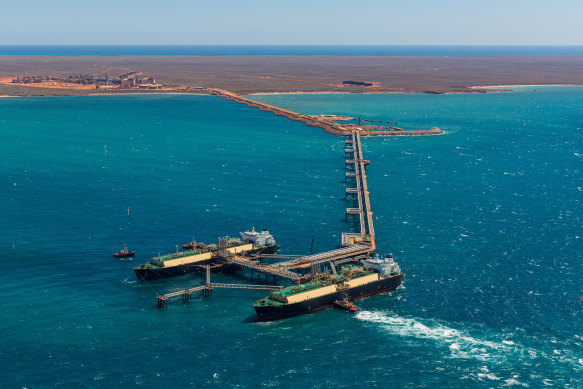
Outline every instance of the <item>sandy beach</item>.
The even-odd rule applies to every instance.
[[[468,86],[468,88],[475,89],[480,89],[501,88],[505,88],[528,87],[549,87],[554,86],[552,87],[563,86],[580,86],[580,84],[575,84],[569,83],[571,84],[518,84],[496,85],[482,85]]]

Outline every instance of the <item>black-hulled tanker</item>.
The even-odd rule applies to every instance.
[[[200,271],[200,266],[211,263],[216,257],[220,255],[217,245],[213,244],[207,245],[203,243],[198,243],[194,240],[190,243],[183,245],[183,248],[188,248],[188,251],[172,253],[152,258],[149,262],[134,267],[134,272],[139,280],[149,280],[172,277],[195,272]],[[250,256],[262,254],[274,254],[279,250],[280,246],[276,244],[274,238],[267,230],[263,230],[259,233],[253,229],[250,231],[240,232],[241,238],[225,238],[225,253],[232,254]],[[238,266],[234,265],[226,268],[238,268]]]
[[[401,271],[398,265],[390,255],[383,260],[377,258],[362,260],[360,264],[344,266],[339,275],[329,275],[305,284],[287,287],[281,290],[272,292],[269,296],[254,303],[254,307],[259,321],[267,321],[314,312],[332,307],[335,301],[345,299],[354,300],[393,290],[400,285],[405,275]]]

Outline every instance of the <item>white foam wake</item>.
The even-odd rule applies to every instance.
[[[583,358],[571,349],[554,349],[551,354],[548,349],[538,350],[518,344],[499,333],[477,337],[471,335],[466,331],[451,328],[435,320],[402,317],[378,311],[361,311],[356,314],[357,319],[377,325],[379,329],[389,334],[412,340],[426,340],[434,342],[449,352],[448,357],[455,358],[473,359],[488,363],[492,362],[497,366],[515,366],[519,364],[532,363],[535,359],[537,364],[542,363],[550,367],[558,364],[567,365],[575,372],[583,372]],[[498,380],[503,378],[491,374],[484,365],[483,370],[477,376],[477,380]],[[525,385],[517,380],[519,375],[515,375],[505,381],[507,385]],[[537,372],[530,378],[536,378]]]
[[[473,337],[463,331],[451,328],[434,321],[425,323],[419,319],[396,316],[392,316],[382,312],[374,311],[361,311],[355,316],[360,320],[381,325],[382,330],[398,336],[412,338],[432,340],[447,346],[452,357],[457,358],[473,358],[486,361],[500,358],[520,347],[510,340],[494,341],[481,339]]]

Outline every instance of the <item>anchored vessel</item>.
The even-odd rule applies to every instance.
[[[207,264],[211,262],[212,258],[217,256],[218,252],[218,248],[216,244],[206,245],[199,245],[195,249],[183,252],[178,252],[155,257],[148,262],[138,266],[134,267],[134,271],[139,280],[150,280],[171,277],[195,272],[199,270],[199,266]],[[228,239],[226,251],[233,254],[240,253],[253,248],[252,244],[247,242],[243,242],[239,239],[232,239]]]
[[[267,230],[257,233],[253,231],[258,237],[254,240],[250,239],[246,240],[228,237],[219,239],[219,246],[214,244],[206,245],[204,243],[192,241],[187,245],[182,246],[191,246],[190,250],[182,252],[177,251],[173,253],[160,256],[154,257],[148,262],[134,267],[134,272],[139,280],[150,280],[171,277],[200,271],[200,266],[211,263],[215,259],[222,257],[236,254],[241,255],[249,255],[263,253],[275,253],[280,247],[274,240]],[[251,232],[250,231],[240,233],[243,235]]]
[[[347,300],[352,301],[358,299],[393,290],[400,285],[405,275],[401,271],[398,265],[390,255],[383,259],[375,258],[362,260],[359,264],[343,266],[339,275],[326,275],[305,284],[288,287],[277,291],[273,291],[269,296],[258,301],[253,304],[259,321],[269,321],[313,312],[332,307],[336,301]]]

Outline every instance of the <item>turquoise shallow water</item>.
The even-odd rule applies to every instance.
[[[364,143],[379,252],[394,252],[407,276],[402,289],[358,302],[362,312],[354,316],[333,310],[271,323],[253,323],[252,301],[264,296],[264,292],[223,290],[185,304],[178,302],[161,311],[155,307],[155,294],[201,283],[200,276],[194,275],[148,283],[136,283],[131,268],[159,252],[166,253],[193,237],[206,242],[252,227],[268,227],[287,253],[308,253],[312,234],[318,251],[338,247],[340,233],[354,227],[344,221],[343,140],[322,131],[231,102],[207,96],[150,96],[0,99],[0,134],[2,141],[0,207],[0,250],[6,263],[0,296],[5,308],[0,312],[0,354],[3,387],[94,387],[131,386],[216,387],[414,387],[583,386],[582,244],[583,88],[537,88],[508,93],[477,95],[272,95],[253,98],[308,113],[363,114],[370,118],[392,118],[405,128],[440,126],[447,134],[431,137],[366,139]],[[138,252],[134,261],[119,261],[110,256],[125,243]],[[216,275],[216,281],[248,282],[243,276]]]

